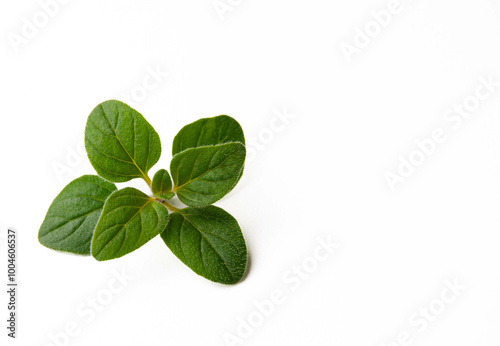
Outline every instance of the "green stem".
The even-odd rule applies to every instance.
[[[177,208],[168,203],[166,200],[160,199],[157,198],[156,200],[163,205],[169,210],[172,212],[178,212],[181,210]]]
[[[151,187],[151,182],[152,184],[151,180],[147,174],[144,174],[143,177],[144,181],[145,180],[149,187]]]

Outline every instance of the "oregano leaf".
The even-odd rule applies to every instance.
[[[101,213],[105,201],[112,192],[116,190],[116,186],[97,176],[91,175],[86,175],[72,181],[67,185],[63,189],[53,201],[40,228],[38,236],[39,242],[43,245],[51,249],[84,255],[90,255],[91,243],[93,233]]]
[[[188,206],[199,207],[210,205],[220,199],[233,189],[239,178],[243,169],[246,152],[244,144],[236,142],[218,145],[186,149],[174,156],[171,162],[170,169],[174,182],[174,190],[182,202]]]
[[[236,220],[228,213],[222,209],[214,206],[199,208],[186,208],[172,214],[165,230],[161,233],[161,237],[169,248],[179,259],[196,273],[212,281],[225,284],[234,284],[241,280],[245,272],[247,261],[247,248],[241,230]]]
[[[180,152],[187,149],[196,147],[222,144],[230,142],[239,142],[245,145],[245,140],[243,131],[239,123],[231,117],[226,115],[221,115],[215,117],[207,118],[203,118],[196,121],[183,127],[174,138],[172,150],[172,155],[175,155]]]
[[[112,182],[125,182],[135,178],[143,178],[149,185],[151,182],[147,172],[158,160],[161,153],[161,145],[159,137],[155,130],[144,118],[140,113],[120,101],[110,100],[99,104],[91,113],[88,118],[85,130],[85,145],[90,162],[100,176]]]
[[[176,195],[172,190],[172,181],[170,175],[167,170],[161,169],[154,175],[151,186],[152,191],[154,195],[159,197],[163,199],[169,199]]]
[[[213,117],[200,119],[183,127],[174,138],[172,149],[173,155],[190,148],[194,148],[202,146],[206,146],[222,144],[230,142],[239,142],[245,145],[245,140],[243,131],[239,123],[232,117],[224,115]],[[235,184],[239,181],[243,173],[243,168],[236,180]]]
[[[141,247],[161,232],[165,228],[168,218],[168,212],[166,208],[158,203],[151,197],[134,188],[127,187],[123,189],[113,192],[108,198],[104,206],[102,213],[95,230],[92,242],[92,253],[93,257],[100,261],[108,260],[120,257],[129,253]]]

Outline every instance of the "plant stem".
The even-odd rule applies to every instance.
[[[161,199],[157,199],[157,201],[163,205],[169,210],[173,212],[178,212],[181,210],[177,208],[168,203],[166,200]]]
[[[151,187],[151,182],[152,184],[151,180],[147,174],[144,174],[143,177],[144,181],[145,180],[149,187]]]

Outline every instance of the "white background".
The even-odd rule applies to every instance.
[[[226,345],[225,332],[240,338],[235,344],[256,345],[499,345],[500,310],[500,86],[475,106],[475,92],[482,78],[500,82],[500,0],[403,1],[378,34],[372,12],[387,9],[390,1],[357,1],[223,0],[233,10],[218,14],[211,0],[185,1],[73,0],[61,5],[46,22],[39,1],[2,1],[0,6],[1,40],[0,88],[2,125],[0,129],[1,177],[1,227],[14,226],[19,232],[19,331],[13,345],[57,345],[49,336],[58,336],[60,345]],[[194,274],[167,249],[159,236],[131,255],[105,263],[48,250],[37,242],[37,231],[52,200],[69,181],[94,171],[84,156],[77,154],[88,113],[99,103],[108,99],[122,99],[135,92],[133,104],[160,133],[164,153],[152,172],[169,167],[172,138],[183,125],[203,117],[228,114],[240,121],[254,154],[238,187],[217,204],[238,218],[252,258],[247,278],[235,286],[216,285]],[[386,174],[397,174],[401,159],[406,160],[414,153],[420,164],[391,190]],[[427,141],[438,127],[447,138],[422,159],[415,141]],[[342,50],[368,25],[372,37],[349,60]],[[284,300],[262,319],[253,303],[268,300],[274,290],[283,292]],[[340,246],[323,261],[312,260],[319,239],[330,238]],[[140,87],[152,68],[170,72],[143,96]],[[109,297],[106,290],[116,270],[134,278]],[[111,299],[91,317],[78,312],[90,298]],[[290,283],[291,267],[305,264],[310,273],[299,285]],[[467,100],[475,107],[463,121],[447,111]],[[462,286],[458,296],[443,302],[441,295],[449,280]],[[39,28],[17,45],[11,41],[20,38],[35,15]],[[237,327],[251,316],[259,324],[244,336]],[[6,249],[2,237],[1,278],[6,279]],[[420,308],[436,312],[423,328]],[[79,330],[77,336],[62,336],[69,322]],[[2,294],[0,321],[7,319],[6,294]],[[1,343],[8,339],[4,321],[1,325]],[[276,114],[289,114],[290,120],[281,123]],[[131,182],[132,186],[146,188],[144,182]],[[389,344],[399,337],[407,343]],[[54,167],[68,168],[57,175]]]

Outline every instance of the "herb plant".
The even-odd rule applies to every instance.
[[[160,158],[161,146],[158,134],[140,113],[120,101],[112,100],[99,104],[89,115],[85,130],[85,146],[89,160],[99,176],[85,175],[70,182],[53,201],[40,228],[38,237],[41,244],[51,249],[83,255],[91,255],[100,262],[121,257],[139,248],[158,235],[178,258],[196,273],[212,281],[225,284],[235,284],[243,278],[247,263],[247,249],[241,230],[236,220],[224,210],[212,205],[233,189],[242,176],[246,154],[244,134],[237,121],[226,115],[201,119],[186,126],[174,137],[170,173],[164,169],[157,170],[151,181],[148,173]],[[132,187],[117,189],[114,183],[126,182],[135,178],[143,178],[151,189],[151,194],[146,194]],[[175,196],[188,207],[177,208],[170,202]]]

